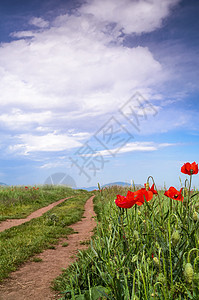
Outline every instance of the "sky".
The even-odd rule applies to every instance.
[[[199,42],[198,34],[199,24],[199,2],[195,0],[114,0],[42,0],[0,0],[0,7],[0,181],[9,185],[25,185],[44,184],[49,178],[56,178],[55,174],[63,174],[63,177],[72,178],[78,187],[96,186],[98,182],[102,184],[119,181],[129,182],[133,181],[138,184],[144,184],[149,176],[153,176],[157,186],[171,186],[180,187],[180,178],[183,184],[187,176],[180,172],[181,166],[187,162],[199,161],[199,87],[198,83],[199,73],[199,62],[198,58]],[[193,186],[199,187],[199,178],[196,174],[193,179]]]

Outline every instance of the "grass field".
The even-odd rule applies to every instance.
[[[37,253],[56,244],[59,237],[65,237],[73,231],[67,226],[81,219],[84,209],[84,205],[90,194],[85,191],[74,191],[70,189],[62,187],[53,187],[49,189],[45,188],[33,191],[29,189],[28,191],[23,188],[14,188],[13,190],[7,189],[1,190],[1,195],[6,195],[1,202],[1,208],[3,213],[9,211],[9,217],[23,216],[36,208],[43,206],[60,199],[72,195],[75,197],[69,199],[50,210],[41,217],[32,220],[19,226],[11,228],[0,233],[0,281],[8,276],[10,272],[16,270],[19,265],[26,261],[32,256]],[[6,208],[10,200],[9,196],[11,195],[14,190],[14,196],[10,205],[11,207]],[[3,218],[7,217],[7,213],[4,214]],[[31,201],[30,201],[28,196],[32,196]]]
[[[140,206],[134,205],[130,208],[120,208],[115,204],[116,195],[127,195],[128,189],[115,186],[97,192],[95,199],[95,210],[98,216],[98,225],[89,250],[80,252],[78,261],[65,270],[54,282],[54,289],[61,291],[63,295],[62,299],[91,300],[103,299],[130,300],[148,300],[157,299],[172,300],[199,299],[199,200],[197,191],[191,191],[191,185],[187,190],[186,188],[173,195],[166,193],[162,190],[155,194],[151,200],[147,202],[145,198]]]
[[[8,187],[0,186],[0,222],[7,219],[20,218],[24,218],[28,216],[32,212],[40,208],[48,205],[56,201],[61,199],[73,195],[75,195],[80,192],[63,186],[49,186],[45,186],[35,187],[28,186],[30,187],[20,186],[22,187],[13,186],[15,187]]]

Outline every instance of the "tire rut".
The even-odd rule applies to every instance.
[[[82,220],[70,226],[78,233],[69,235],[67,239],[60,239],[58,245],[56,245],[56,250],[49,249],[36,256],[43,260],[40,262],[35,262],[31,261],[26,263],[18,270],[12,273],[10,277],[0,284],[0,300],[33,300],[37,299],[42,300],[53,300],[59,298],[57,293],[50,288],[53,279],[60,275],[62,268],[66,268],[77,259],[76,255],[79,250],[87,249],[87,246],[81,243],[89,240],[93,234],[93,230],[97,224],[94,219],[95,213],[93,207],[93,201],[94,195],[87,200],[85,207],[85,211]],[[65,247],[62,246],[63,242],[67,242],[69,246]]]

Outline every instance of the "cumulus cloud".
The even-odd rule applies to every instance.
[[[79,136],[52,134],[53,127],[56,131],[58,126],[63,129],[66,123],[66,131],[72,126],[77,127],[77,122],[81,133],[85,122],[85,118],[93,118],[96,124],[99,117],[111,113],[121,106],[121,102],[125,101],[137,90],[142,91],[154,96],[158,92],[154,88],[166,80],[170,75],[160,62],[156,60],[150,50],[146,47],[125,47],[120,39],[121,29],[125,34],[134,33],[139,34],[143,32],[149,32],[161,26],[163,19],[168,16],[170,10],[178,1],[165,0],[135,1],[126,0],[122,2],[118,0],[98,1],[93,0],[82,4],[76,13],[58,16],[51,23],[41,18],[32,17],[29,23],[34,26],[33,30],[14,32],[15,40],[0,45],[0,104],[1,108],[0,123],[9,128],[27,128],[33,133],[29,135],[17,135],[19,142],[9,148],[13,151],[20,151],[26,153],[37,151],[59,151],[79,146]],[[92,124],[90,130],[93,131],[93,122],[86,122]],[[13,108],[9,112],[9,107]]]
[[[85,136],[83,135],[75,136],[68,134],[60,134],[55,132],[53,133],[49,133],[45,135],[43,135],[21,134],[17,136],[18,142],[15,144],[10,146],[9,148],[10,152],[17,152],[21,154],[27,155],[33,152],[49,152],[69,150],[78,147],[82,146],[81,139],[86,136],[88,137],[85,132]]]
[[[163,19],[168,16],[172,7],[181,1],[179,0],[152,0],[148,1],[144,0],[139,1],[133,0],[100,0],[102,1],[94,0],[88,0],[86,4],[81,7],[81,12],[93,15],[96,19],[107,24],[115,24],[115,27],[122,31],[126,34],[130,34],[132,33],[139,34],[153,31],[160,27],[161,27]]]
[[[50,28],[46,28],[47,22],[40,18],[32,18],[29,23],[42,27],[43,31],[27,31],[15,32],[14,36],[21,39],[1,45],[0,49],[1,105],[21,105],[32,108],[52,108],[59,107],[74,111],[96,111],[100,113],[111,110],[114,104],[119,98],[128,96],[133,89],[143,89],[156,84],[165,79],[168,75],[157,60],[153,56],[147,47],[128,48],[120,44],[110,44],[112,38],[104,29],[104,25],[96,20],[102,16],[111,22],[121,22],[112,18],[118,15],[114,10],[118,11],[121,18],[129,24],[133,22],[125,18],[128,11],[137,15],[153,10],[160,13],[156,15],[145,13],[159,24],[160,20],[167,15],[171,1],[164,1],[160,6],[160,1],[144,2],[127,1],[122,4],[117,1],[93,1],[81,6],[79,15],[63,15],[56,18]],[[145,26],[150,30],[154,29],[149,20]],[[136,16],[131,16],[131,20],[137,21]],[[114,8],[112,15],[109,6]],[[103,5],[103,9],[99,9],[98,5]],[[134,31],[133,27],[127,31]],[[101,15],[97,16],[97,10]],[[34,37],[27,40],[26,37]],[[145,23],[140,20],[140,24]]]
[[[49,26],[49,22],[44,20],[44,19],[37,17],[35,17],[31,19],[29,23],[32,25],[33,25],[40,28],[44,28]]]

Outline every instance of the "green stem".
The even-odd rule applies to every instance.
[[[170,278],[171,286],[171,290],[173,290],[173,279],[172,264],[172,258],[171,243],[171,233],[170,218],[170,214],[169,216],[168,224],[169,238],[169,250],[170,266],[170,276],[171,274]]]
[[[188,209],[189,207],[190,201],[191,187],[192,179],[192,175],[190,175],[189,189],[188,194]]]
[[[188,212],[188,228],[189,230],[189,226],[190,224],[189,225],[190,221],[190,201],[191,187],[192,179],[192,175],[190,175],[189,192],[188,190],[188,206],[187,204]]]

